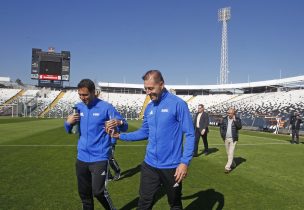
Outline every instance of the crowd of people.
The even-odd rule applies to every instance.
[[[58,105],[49,112],[50,117],[62,116],[66,118],[64,126],[67,133],[75,133],[79,136],[77,148],[76,166],[76,172],[78,192],[82,203],[82,209],[94,210],[94,196],[105,209],[116,209],[107,188],[107,181],[120,179],[121,169],[115,158],[115,146],[118,139],[125,141],[133,141],[148,140],[145,157],[140,167],[140,177],[138,209],[152,209],[156,193],[160,188],[164,188],[167,195],[170,209],[182,209],[182,184],[188,174],[191,160],[199,157],[199,143],[202,138],[203,150],[202,154],[207,156],[210,152],[208,141],[210,118],[209,113],[220,116],[218,122],[219,132],[226,150],[227,160],[223,168],[224,173],[229,174],[236,166],[234,155],[239,138],[239,131],[243,126],[244,120],[251,119],[257,115],[265,115],[274,116],[277,123],[273,133],[278,133],[281,117],[289,117],[287,125],[290,133],[291,144],[300,144],[300,132],[303,122],[301,115],[304,111],[303,100],[303,90],[296,90],[288,92],[269,92],[262,94],[244,94],[238,97],[226,95],[219,101],[217,96],[213,96],[214,105],[198,103],[188,104],[182,99],[166,89],[163,75],[157,70],[150,70],[143,75],[144,90],[151,100],[145,110],[142,125],[137,131],[128,132],[128,122],[124,116],[130,119],[137,118],[143,103],[142,100],[135,99],[131,104],[110,103],[97,96],[94,82],[88,78],[80,81],[77,87],[77,93],[72,94],[64,100],[59,101]],[[30,110],[30,115],[37,116],[44,111],[57,96],[60,91],[43,92],[44,97],[36,95],[37,91],[32,95],[37,98],[35,109]],[[4,103],[18,93],[20,89],[13,89],[5,92],[3,88],[0,92],[0,105]],[[18,99],[14,99],[13,104],[23,103],[28,104],[32,98],[30,93],[24,93],[25,97]],[[75,106],[75,112],[65,117],[72,106]],[[242,120],[239,118],[238,114],[242,114]],[[75,95],[78,95],[80,100],[76,99]],[[203,98],[197,97],[197,101]],[[222,117],[223,112],[227,115]]]
[[[115,158],[114,152],[117,139],[124,141],[136,141],[148,139],[146,154],[141,166],[138,209],[149,209],[153,207],[155,194],[162,186],[167,193],[170,209],[182,209],[181,197],[182,193],[182,182],[186,178],[191,159],[199,156],[199,142],[202,138],[203,148],[203,155],[209,155],[208,137],[210,121],[209,113],[218,114],[219,118],[217,122],[227,155],[227,162],[223,167],[225,173],[229,174],[236,166],[234,159],[234,153],[239,137],[239,132],[246,117],[252,119],[252,115],[258,113],[262,114],[267,113],[277,117],[277,126],[275,132],[278,133],[279,121],[284,114],[289,117],[288,124],[292,144],[300,144],[299,136],[303,121],[300,112],[303,108],[303,104],[291,100],[290,93],[267,93],[249,97],[245,95],[234,100],[215,106],[207,106],[209,111],[205,110],[206,105],[199,103],[195,108],[191,107],[182,99],[166,89],[164,79],[160,71],[150,70],[142,77],[146,94],[150,97],[151,101],[147,106],[145,110],[142,125],[139,129],[133,132],[127,133],[128,123],[124,116],[135,119],[139,112],[139,105],[117,104],[113,105],[95,94],[96,89],[93,81],[88,79],[80,81],[77,88],[78,99],[73,95],[65,101],[70,101],[70,104],[58,103],[61,107],[56,109],[59,115],[63,115],[63,111],[75,105],[77,112],[67,116],[64,126],[68,133],[72,133],[73,128],[77,126],[79,138],[78,143],[78,150],[76,162],[76,172],[79,194],[84,209],[94,209],[94,197],[100,202],[105,209],[115,209],[105,183],[110,180],[119,180],[121,172],[119,165]],[[267,98],[272,98],[272,102],[264,102]],[[39,104],[39,108],[47,106]],[[42,111],[37,108],[37,114]],[[223,112],[228,115],[222,117]],[[238,117],[242,113],[242,120]],[[291,94],[296,94],[296,90]]]
[[[197,112],[193,120],[186,102],[166,89],[164,78],[159,70],[150,70],[142,77],[146,94],[150,97],[151,101],[145,109],[142,126],[135,131],[127,133],[128,123],[113,105],[98,98],[95,94],[95,86],[93,81],[89,79],[81,80],[78,85],[78,94],[81,101],[75,105],[75,112],[69,115],[64,124],[66,131],[71,134],[73,129],[77,127],[78,140],[76,164],[76,172],[79,196],[82,202],[82,208],[86,210],[94,210],[94,196],[105,209],[116,209],[109,195],[106,182],[111,179],[118,180],[120,176],[120,168],[114,157],[115,144],[117,139],[124,141],[133,141],[148,140],[145,157],[141,165],[138,207],[139,210],[152,209],[156,193],[160,188],[164,188],[167,196],[170,209],[183,209],[182,202],[182,183],[188,174],[188,168],[193,157],[198,157],[198,144],[201,137],[204,145],[203,155],[209,155],[208,145],[209,117],[202,104],[198,105]],[[227,156],[227,162],[223,168],[225,173],[229,174],[236,166],[234,159],[234,153],[239,137],[239,131],[242,127],[242,121],[237,115],[236,108],[230,107],[226,109],[227,115],[221,119],[219,123],[221,136],[225,145]],[[292,142],[299,143],[299,128],[302,121],[297,112],[291,120]],[[111,167],[114,172],[114,177],[110,171]]]

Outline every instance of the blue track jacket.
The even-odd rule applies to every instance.
[[[161,169],[172,168],[176,168],[181,163],[189,164],[193,154],[195,138],[192,119],[186,102],[165,90],[164,90],[159,101],[155,102],[151,102],[148,104],[144,113],[144,120],[141,128],[133,132],[120,134],[120,140],[133,141],[148,139],[148,144],[146,149],[145,162],[153,167]],[[185,142],[183,148],[183,134],[185,134]]]
[[[123,120],[123,125],[118,127],[119,131],[127,131],[128,127],[127,123],[111,104],[108,103],[97,98],[95,98],[88,106],[82,102],[77,104],[76,105],[80,115],[79,137],[78,144],[78,151],[77,158],[82,161],[87,162],[95,162],[104,160],[108,160],[109,156],[111,153],[111,138],[105,131],[105,121],[112,119],[116,119]],[[67,132],[71,134],[72,127],[69,123],[65,122],[64,125]]]

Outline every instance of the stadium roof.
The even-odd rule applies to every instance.
[[[264,87],[283,87],[295,84],[304,83],[304,74],[303,76],[299,76],[286,78],[270,80],[242,83],[229,84],[219,85],[167,85],[165,86],[169,89],[180,90],[219,90],[244,89],[248,89]],[[104,88],[130,88],[141,89],[143,88],[143,84],[118,83],[100,82],[99,81],[98,86]]]
[[[0,77],[0,82],[10,82],[11,81],[10,77]]]

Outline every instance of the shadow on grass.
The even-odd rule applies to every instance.
[[[208,155],[218,152],[220,150],[217,148],[209,148],[208,151]]]
[[[210,148],[209,147],[208,152],[206,155],[211,155],[209,154],[215,153],[220,150],[216,148]],[[201,152],[197,154],[198,155],[194,157],[200,157],[198,156],[204,155],[204,150],[201,151]]]
[[[130,177],[134,175],[139,172],[140,172],[140,168],[141,164],[138,164],[136,167],[128,169],[129,170],[124,171],[121,173],[121,177],[120,180],[122,180],[122,179]]]
[[[139,197],[138,197],[134,199],[121,208],[120,210],[125,210],[136,209],[138,205]],[[156,194],[155,197],[153,205],[165,195],[166,195],[165,189],[162,187],[161,187]]]
[[[304,142],[299,141],[299,143],[296,142],[298,141],[288,140],[286,141],[289,142],[291,144],[304,144]]]
[[[297,144],[295,140],[294,142],[292,139],[285,139],[287,140],[283,140],[291,144]],[[304,142],[300,142],[302,141],[300,139],[299,144],[304,144]]]
[[[138,197],[134,199],[125,205],[121,208],[119,209],[121,210],[125,210],[136,209],[136,208],[138,204],[139,197]]]
[[[236,168],[237,167],[244,162],[246,162],[246,159],[241,157],[235,157],[234,160],[236,164]]]
[[[186,196],[181,198],[184,200],[190,199],[194,199],[195,197],[195,200],[186,207],[185,206],[184,210],[210,210],[214,209],[219,210],[223,209],[224,205],[224,195],[221,193],[217,192],[213,189],[206,189],[208,190],[198,192],[192,195]]]

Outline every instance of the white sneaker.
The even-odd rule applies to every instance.
[[[231,169],[225,169],[224,173],[225,172],[227,174],[231,172]]]

